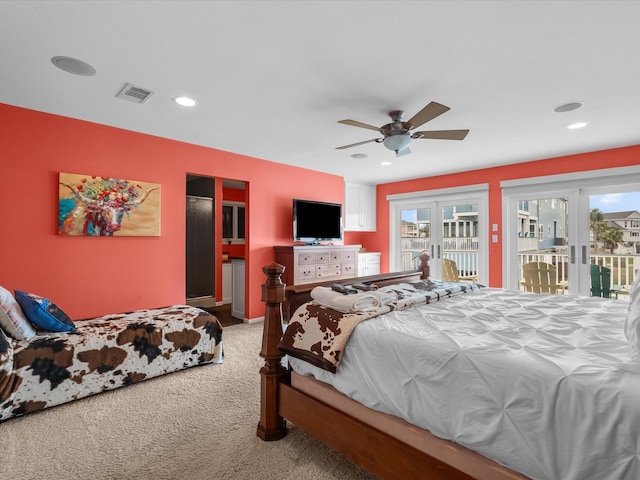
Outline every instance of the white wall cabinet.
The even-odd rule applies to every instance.
[[[358,253],[358,277],[372,275],[376,275],[380,274],[380,252],[368,252],[366,253]]]
[[[244,320],[245,312],[245,263],[244,259],[232,259],[232,316]]]
[[[222,263],[222,304],[228,304],[232,302],[232,265],[230,262]]]
[[[345,182],[345,208],[344,231],[376,231],[376,187],[374,186],[350,182]]]

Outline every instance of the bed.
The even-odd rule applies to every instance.
[[[222,328],[217,318],[204,310],[186,305],[173,306],[115,314],[74,322],[73,331],[65,332],[40,330],[29,339],[16,339],[9,336],[0,327],[0,421],[37,411],[91,395],[110,390],[197,365],[223,362]]]
[[[400,278],[399,284],[379,289],[398,289],[405,297],[405,305],[390,304],[376,312],[346,314],[309,303],[302,304],[290,317],[286,331],[282,332],[281,303],[286,301],[285,286],[280,282],[281,266],[273,264],[263,268],[268,278],[262,292],[266,307],[265,326],[261,356],[266,360],[261,372],[261,415],[256,434],[264,440],[276,440],[286,435],[287,420],[327,444],[379,478],[477,479],[546,479],[563,480],[640,479],[640,365],[637,353],[636,324],[627,320],[638,316],[638,301],[628,302],[570,295],[554,296],[487,288],[459,288],[423,277],[420,282]],[[411,288],[420,283],[416,296],[427,301],[409,301]],[[351,335],[334,345],[345,329]],[[281,364],[286,351],[288,366]]]

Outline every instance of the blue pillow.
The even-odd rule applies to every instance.
[[[59,308],[56,304],[45,298],[23,291],[15,290],[15,297],[28,320],[38,327],[44,330],[54,332],[75,332],[76,328],[74,324],[67,314]]]

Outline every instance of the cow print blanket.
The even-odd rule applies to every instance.
[[[77,333],[40,333],[29,341],[19,341],[6,337],[0,328],[0,421],[77,399],[197,365],[223,362],[222,327],[216,317],[200,309],[183,304],[164,308],[143,310],[122,314],[113,314],[89,320],[76,321]]]
[[[371,310],[351,313],[346,313],[312,302],[301,305],[292,316],[279,345],[279,349],[289,355],[299,358],[325,370],[335,373],[339,365],[350,334],[360,322],[396,310],[403,310],[416,305],[432,303],[445,298],[478,290],[482,285],[470,283],[444,282],[437,280],[424,280],[415,282],[392,285],[380,288],[379,293],[393,291],[396,295],[396,300]]]

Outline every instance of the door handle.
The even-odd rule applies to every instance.
[[[437,247],[437,258],[440,259],[441,257],[441,247],[440,243]]]
[[[586,245],[582,245],[581,249],[582,251],[582,264],[585,265],[588,263],[587,248],[587,246]]]
[[[576,253],[575,249],[575,245],[571,245],[573,246],[570,246],[570,255],[569,260],[570,264],[575,264],[575,253]]]

